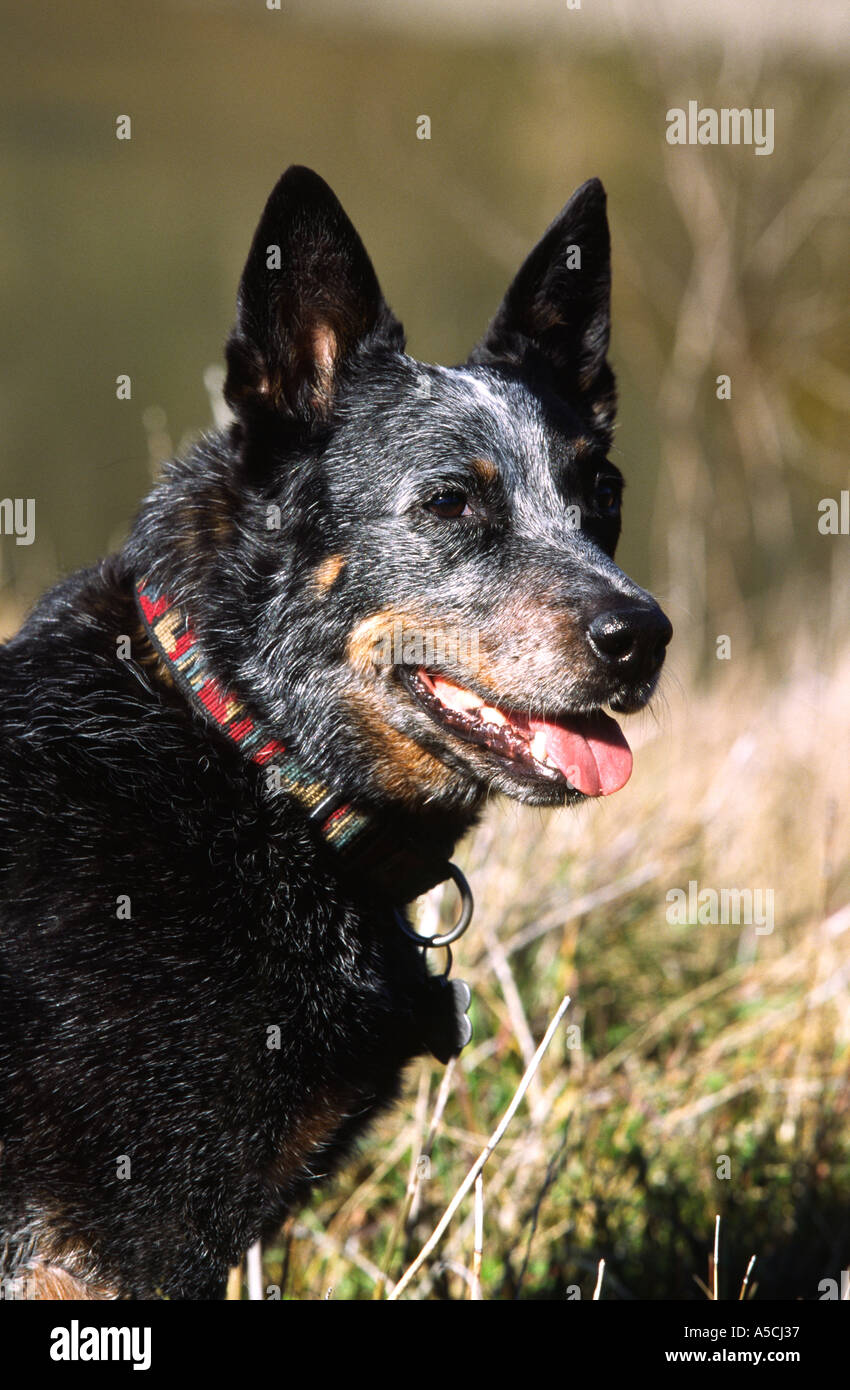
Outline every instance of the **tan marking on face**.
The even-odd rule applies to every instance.
[[[358,676],[372,684],[373,691],[356,691],[350,698],[357,725],[369,746],[370,767],[374,776],[389,796],[419,808],[424,798],[449,790],[455,775],[437,758],[409,737],[393,727],[384,716],[381,708],[383,691],[376,677],[389,669],[385,654],[387,649],[394,655],[396,634],[400,630],[403,641],[408,635],[427,631],[437,626],[433,618],[429,622],[420,615],[395,609],[387,609],[363,619],[350,635],[347,648],[348,661]]]
[[[594,446],[593,441],[586,436],[579,436],[571,441],[571,446],[577,459],[581,459],[594,450]]]
[[[353,697],[354,715],[360,730],[370,747],[370,769],[376,780],[390,797],[420,810],[424,799],[449,791],[454,784],[455,776],[439,759],[406,735],[397,730],[383,719],[380,711],[366,694],[358,694]]]
[[[499,476],[499,470],[496,464],[490,459],[482,458],[473,461],[472,467],[477,476],[481,481],[485,485],[491,484],[497,480]]]
[[[313,577],[313,583],[321,594],[326,594],[332,589],[343,571],[347,562],[344,554],[337,554],[326,557],[316,568]]]
[[[347,656],[349,663],[358,675],[365,679],[372,678],[377,669],[387,669],[386,659],[382,659],[381,652],[388,642],[392,651],[396,625],[400,623],[402,632],[419,631],[427,626],[420,617],[391,608],[373,614],[361,621],[350,634],[347,645]]]

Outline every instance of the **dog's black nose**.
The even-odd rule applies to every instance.
[[[610,610],[598,614],[588,625],[587,636],[592,649],[608,665],[630,678],[645,680],[656,674],[664,659],[665,649],[672,636],[672,625],[657,604],[652,604]]]

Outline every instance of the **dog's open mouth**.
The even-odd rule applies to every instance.
[[[632,769],[632,752],[617,722],[601,710],[585,715],[573,714],[544,718],[487,704],[482,697],[436,673],[421,668],[403,670],[405,686],[436,722],[464,740],[485,748],[517,769],[554,782],[563,781],[575,790],[589,797],[609,795],[627,783]]]

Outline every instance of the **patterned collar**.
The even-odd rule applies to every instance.
[[[328,845],[343,856],[351,869],[364,873],[398,903],[409,902],[451,876],[447,862],[452,846],[447,846],[442,854],[427,856],[400,840],[370,811],[345,799],[328,785],[308,772],[288,746],[260,722],[234,692],[226,690],[208,669],[187,614],[172,597],[154,586],[146,576],[136,583],[136,601],[144,629],[172,679],[190,703],[252,762],[266,769],[267,784],[272,791],[285,793],[299,803]]]

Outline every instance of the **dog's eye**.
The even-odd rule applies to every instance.
[[[622,487],[618,479],[602,476],[596,480],[594,495],[595,503],[601,512],[608,517],[615,517],[620,511]]]
[[[467,495],[461,491],[447,490],[429,499],[425,504],[425,508],[442,519],[455,519],[472,514]]]

